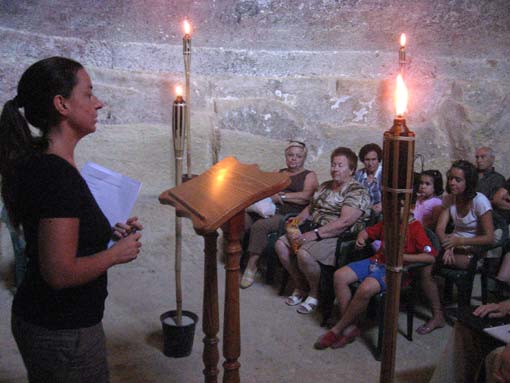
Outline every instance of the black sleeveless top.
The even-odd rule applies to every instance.
[[[304,188],[304,184],[306,177],[312,171],[304,169],[305,170],[295,175],[290,175],[291,184],[287,188],[282,191],[286,193],[289,192],[301,192]],[[297,204],[290,202],[284,201],[284,205],[278,205],[277,214],[284,215],[291,213],[299,214],[308,204],[303,205]],[[279,172],[283,172],[287,169],[280,169]]]

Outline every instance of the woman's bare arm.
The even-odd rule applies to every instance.
[[[111,248],[89,256],[81,257],[76,256],[78,246],[79,218],[49,218],[40,220],[38,234],[39,264],[42,276],[52,288],[59,289],[81,285],[91,281],[103,274],[108,268],[116,264],[130,262],[136,258],[140,250],[141,244],[139,240],[142,235],[138,232],[130,235],[120,240]]]

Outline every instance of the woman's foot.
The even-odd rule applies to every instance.
[[[339,336],[332,331],[330,330],[320,336],[314,344],[314,348],[318,350],[322,350],[327,348],[334,344],[334,343],[339,341]]]
[[[438,319],[432,318],[426,323],[416,329],[416,333],[420,334],[421,335],[425,335],[430,333],[436,329],[441,328],[445,326],[445,322],[444,318],[442,319]]]
[[[305,298],[305,294],[302,292],[298,290],[294,290],[292,294],[286,298],[285,303],[289,306],[295,306],[301,303]]]
[[[333,343],[330,347],[333,349],[342,348],[351,343],[355,340],[355,338],[361,335],[361,330],[356,326],[354,325],[349,328],[345,330],[344,331],[342,335],[338,337],[336,342]]]
[[[246,289],[250,287],[254,282],[257,270],[254,271],[246,269],[242,277],[240,282],[240,286],[242,289]]]
[[[316,310],[318,306],[318,299],[315,298],[311,296],[308,296],[304,302],[300,304],[300,305],[297,310],[298,313],[303,314],[310,314],[316,311]]]

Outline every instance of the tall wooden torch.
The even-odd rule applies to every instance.
[[[185,34],[183,38],[183,53],[185,73],[185,96],[188,103],[188,107],[186,108],[185,117],[186,143],[186,152],[187,174],[188,179],[192,177],[191,168],[191,139],[190,116],[190,77],[191,55],[191,25],[186,18],[184,21],[184,32]]]
[[[176,186],[182,184],[182,166],[186,134],[185,127],[185,118],[187,109],[187,105],[182,96],[182,89],[178,86],[176,89],[176,98],[173,104],[172,113],[172,131],[174,148],[175,166],[175,180]],[[181,326],[182,322],[182,288],[181,279],[182,225],[182,218],[176,215],[175,222],[175,273],[176,295],[176,302],[177,308],[175,321],[177,326]]]
[[[396,98],[396,117],[391,128],[384,133],[383,152],[382,199],[384,223],[384,252],[386,260],[386,280],[387,286],[381,367],[380,382],[385,383],[393,382],[394,378],[397,328],[403,259],[403,253],[413,186],[413,176],[415,144],[415,133],[409,130],[404,119],[404,113],[407,107],[407,90],[400,73],[397,77]],[[404,211],[401,215],[401,205]]]

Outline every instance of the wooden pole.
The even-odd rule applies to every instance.
[[[187,109],[186,104],[179,94],[177,98],[174,102],[172,112],[172,129],[174,150],[175,162],[175,181],[176,187],[182,183],[182,166],[185,132],[185,126],[183,123],[185,119],[185,114]],[[175,221],[175,274],[176,296],[176,302],[177,308],[175,321],[177,326],[182,326],[182,286],[181,282],[182,246],[182,225],[181,216],[180,218],[176,212]]]
[[[244,211],[241,211],[227,222],[223,227],[223,231],[227,240],[226,253],[226,276],[223,337],[224,335],[223,352],[225,359],[223,364],[224,370],[223,383],[240,383],[240,378],[239,372],[240,366],[238,360],[240,353],[240,319],[239,296],[239,277],[241,248],[240,237],[243,230],[244,222]]]
[[[380,379],[380,383],[391,383],[394,379],[397,329],[399,311],[401,278],[403,261],[402,257],[412,192],[412,182],[413,174],[415,134],[408,129],[404,119],[397,117],[391,129],[384,133],[383,152],[383,176],[382,181],[383,199],[384,235],[384,251],[386,262],[386,278],[387,290],[386,294]]]
[[[175,221],[175,275],[176,297],[176,304],[177,308],[175,321],[177,326],[182,326],[182,285],[181,281],[182,249],[182,218],[176,214]],[[180,185],[182,178],[182,157],[180,158],[176,158],[175,163],[176,175],[175,173],[176,181],[176,185]]]
[[[191,37],[187,34],[184,39],[183,52],[185,72],[185,98],[187,102],[187,107],[185,113],[185,120],[186,142],[186,156],[187,172],[188,178],[191,178],[191,139],[190,116],[190,77],[191,55]]]
[[[205,335],[204,340],[203,360],[205,367],[203,371],[205,379],[205,383],[217,383],[217,378],[219,371],[217,367],[219,360],[218,339],[217,335],[219,330],[218,290],[217,265],[217,242],[218,234],[215,230],[214,232],[203,234],[205,242],[204,255],[205,255],[203,307],[203,317],[202,328]]]

